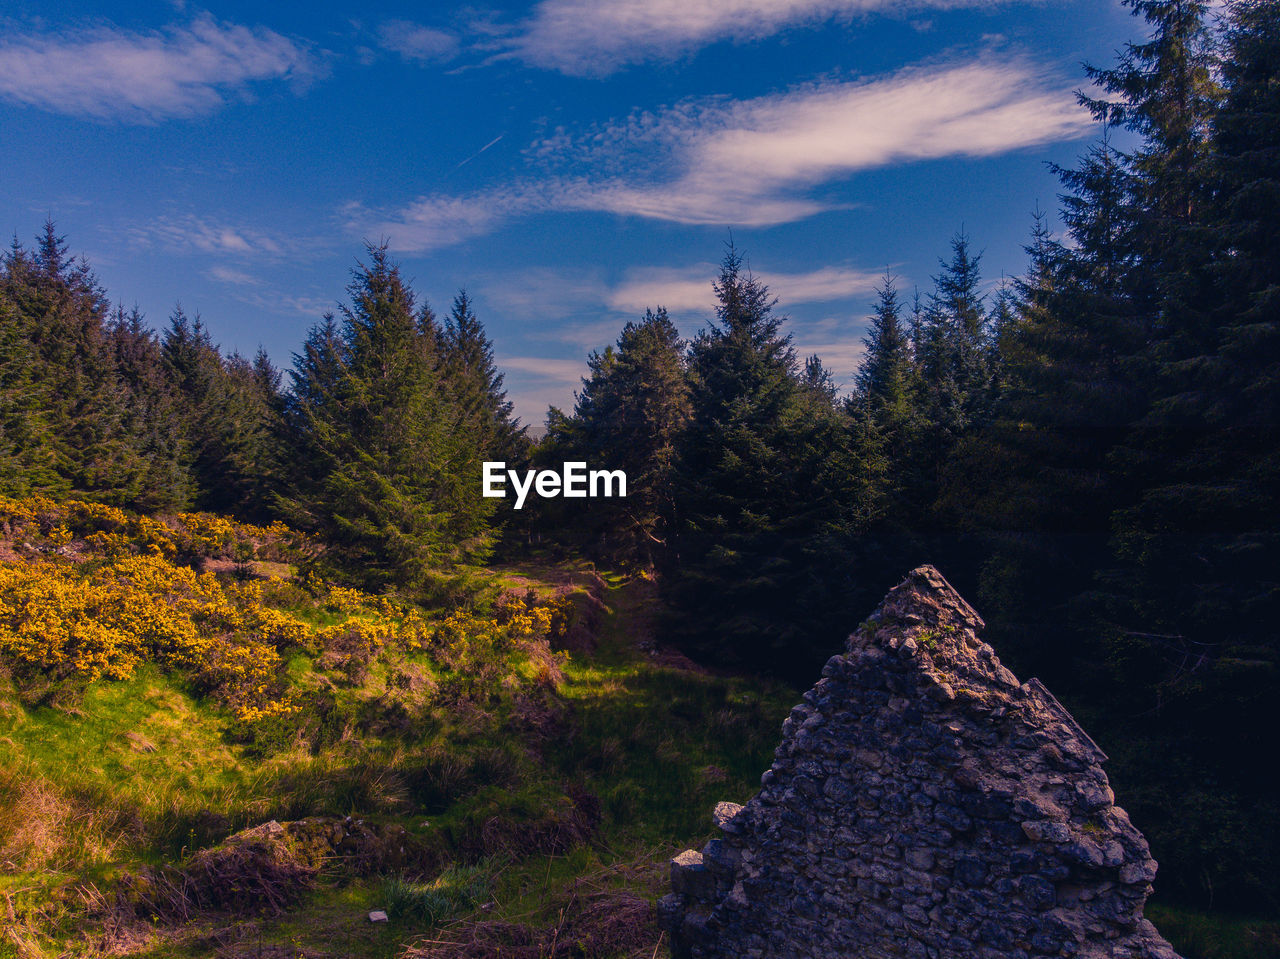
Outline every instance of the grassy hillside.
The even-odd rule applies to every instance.
[[[705,835],[714,801],[749,797],[795,692],[708,674],[651,641],[652,584],[564,567],[490,571],[478,579],[471,603],[447,612],[342,588],[304,573],[309,547],[284,528],[255,528],[196,513],[154,520],[91,504],[0,501],[0,658],[0,838],[1,956],[107,955],[208,956],[591,955],[652,955],[659,938],[651,910],[670,852]],[[390,913],[388,924],[368,922],[374,909]]]
[[[315,548],[284,527],[258,528],[201,513],[149,518],[94,504],[29,499],[0,503],[0,957],[106,956],[325,959],[329,957],[647,957],[666,954],[652,913],[672,854],[707,837],[712,804],[753,795],[797,691],[752,680],[712,674],[655,641],[655,584],[563,564],[476,571],[466,602],[446,611],[344,588],[308,572]],[[1207,916],[1154,904],[1150,914],[1187,956],[1213,959],[1277,955],[1280,924]],[[372,910],[388,912],[389,922],[370,923]]]

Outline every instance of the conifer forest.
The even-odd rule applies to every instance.
[[[786,285],[765,284],[733,239],[712,250],[715,317],[691,337],[656,301],[591,354],[574,402],[531,424],[517,419],[483,314],[465,289],[448,304],[428,304],[384,241],[353,249],[345,300],[315,321],[286,364],[221,349],[216,321],[177,308],[164,320],[122,307],[131,291],[107,289],[56,221],[18,223],[0,272],[0,957],[111,956],[653,957],[668,949],[654,914],[675,852],[710,835],[711,806],[755,796],[788,711],[907,570],[931,563],[982,613],[986,640],[1020,679],[1040,678],[1106,752],[1110,785],[1160,865],[1147,913],[1182,956],[1210,959],[1280,956],[1280,2],[1125,0],[1143,37],[1077,78],[1097,135],[1075,163],[1057,168],[1058,201],[1026,223],[1024,273],[997,283],[983,268],[983,235],[938,236],[936,269],[927,288],[882,276],[855,380],[847,384],[792,343]],[[482,468],[495,460],[518,472],[578,463],[626,473],[625,497],[482,497]]]

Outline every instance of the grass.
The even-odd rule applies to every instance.
[[[414,920],[430,926],[470,912],[490,901],[492,879],[500,870],[491,859],[472,866],[451,865],[429,881],[414,881],[401,876],[388,877],[381,883],[379,900],[392,921]]]
[[[1154,901],[1149,903],[1145,914],[1185,959],[1275,959],[1280,956],[1280,920],[1233,916],[1222,914],[1209,914],[1179,906]]]
[[[797,692],[784,686],[712,674],[653,654],[654,584],[569,564],[548,568],[528,564],[494,574],[476,609],[490,609],[504,590],[569,601],[593,617],[589,648],[552,657],[509,650],[493,661],[448,667],[432,651],[382,650],[360,669],[339,669],[317,649],[292,650],[284,663],[289,687],[303,695],[304,710],[274,725],[262,722],[248,738],[224,708],[195,692],[184,676],[147,664],[125,681],[92,683],[75,706],[28,706],[0,676],[0,959],[113,954],[162,959],[193,959],[200,956],[376,959],[413,956],[413,944],[457,942],[500,924],[545,944],[570,935],[594,959],[662,953],[649,904],[665,891],[667,859],[711,835],[710,810],[720,800],[743,802],[756,792]],[[113,923],[106,902],[122,876],[181,861],[238,830],[268,821],[348,815],[405,831],[406,840],[430,855],[392,870],[360,871],[335,860],[284,914],[202,914],[182,925]],[[1256,959],[1280,954],[1280,924],[1205,915],[1155,903],[1149,916],[1189,959]],[[316,627],[335,627],[343,614],[306,601],[299,590],[279,589],[279,607]],[[389,923],[369,923],[371,910],[387,911]]]
[[[794,691],[664,667],[635,649],[634,635],[646,631],[653,584],[586,570],[525,568],[509,574],[511,586],[552,599],[588,579],[604,604],[593,653],[560,657],[553,667],[517,657],[467,686],[455,704],[422,706],[393,677],[414,672],[436,683],[443,674],[427,654],[397,654],[375,659],[356,682],[330,671],[314,652],[291,652],[285,665],[291,686],[325,692],[302,740],[286,727],[276,740],[242,741],[226,712],[188,688],[183,676],[145,665],[126,681],[93,683],[74,708],[30,707],[0,686],[0,891],[15,917],[0,936],[0,958],[76,951],[94,926],[79,889],[111,890],[120,875],[180,860],[240,829],[266,821],[350,814],[400,826],[446,858],[444,871],[363,876],[325,869],[319,884],[283,915],[210,916],[177,928],[136,931],[137,943],[114,946],[120,953],[162,959],[214,954],[398,956],[407,944],[468,917],[550,929],[566,922],[567,888],[656,897],[669,855],[708,836],[713,802],[748,798],[771,759],[779,725],[795,699]],[[290,610],[313,625],[332,626],[339,618],[323,609]],[[366,917],[371,909],[387,910],[393,922],[375,927]]]

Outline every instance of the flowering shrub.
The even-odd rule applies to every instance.
[[[0,653],[22,668],[39,670],[58,678],[127,678],[146,658],[176,665],[196,662],[205,649],[206,641],[200,636],[189,614],[176,601],[176,591],[184,588],[180,574],[164,584],[156,583],[154,571],[104,566],[86,575],[66,564],[45,561],[28,564],[0,564]],[[129,583],[138,572],[149,587]],[[155,560],[139,557],[124,562],[137,564]]]
[[[19,545],[60,549],[79,540],[90,553],[109,556],[132,554],[157,555],[172,558],[180,555],[221,559],[282,559],[303,545],[300,535],[278,522],[266,527],[242,523],[209,513],[180,513],[163,519],[130,513],[113,506],[76,500],[61,503],[39,496],[16,499],[0,496],[0,532]]]
[[[209,514],[181,514],[163,521],[100,504],[0,497],[0,534],[37,552],[31,561],[0,563],[0,660],[17,679],[81,683],[130,677],[143,662],[188,673],[200,691],[222,703],[245,727],[289,716],[298,709],[302,690],[290,688],[284,662],[288,652],[301,649],[316,658],[315,668],[344,674],[347,686],[363,685],[374,662],[387,657],[392,671],[409,656],[418,657],[423,683],[451,701],[485,698],[520,684],[554,685],[561,673],[546,639],[558,612],[529,597],[506,599],[490,615],[462,609],[437,619],[403,601],[330,584],[310,573],[299,582],[242,579],[198,570],[179,561],[181,557],[224,556],[267,546],[276,550],[296,540],[284,526],[254,527]],[[299,615],[327,621],[314,626]]]

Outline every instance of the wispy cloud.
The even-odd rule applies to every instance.
[[[261,283],[259,279],[246,272],[222,266],[214,266],[205,271],[206,276],[218,282],[235,286],[255,286]]]
[[[554,183],[519,184],[461,196],[435,195],[421,197],[399,210],[376,210],[359,203],[348,204],[342,211],[351,232],[370,238],[386,238],[394,248],[403,251],[422,251],[455,244],[489,233],[503,222],[516,217],[557,208],[566,191]]]
[[[813,341],[801,335],[793,341],[797,354],[802,358],[817,354],[821,359],[825,368],[832,374],[837,384],[845,388],[852,383],[865,354],[865,347],[859,334],[846,340],[824,341]]]
[[[280,236],[271,236],[251,228],[194,215],[176,217],[164,217],[144,225],[130,228],[127,233],[133,242],[142,247],[163,247],[171,251],[209,253],[243,258],[257,256],[281,256],[297,245],[296,241]]]
[[[574,75],[604,75],[631,63],[678,58],[708,44],[725,39],[741,41],[763,38],[790,27],[875,14],[899,15],[929,10],[994,6],[994,0],[768,0],[574,0],[543,0],[535,9],[531,18],[519,27],[505,55],[517,57],[529,64]]]
[[[661,131],[666,126],[677,137],[673,151],[683,159],[682,172],[675,180],[638,185],[616,181],[599,188],[592,199],[602,208],[680,222],[764,225],[798,219],[831,206],[805,192],[808,188],[864,170],[896,164],[956,156],[987,156],[1075,136],[1090,129],[1090,122],[1067,88],[1043,77],[1027,63],[985,61],[905,71],[868,81],[824,84],[748,101],[677,112],[650,125]]]
[[[268,81],[307,82],[321,71],[320,61],[306,46],[268,29],[223,23],[205,14],[184,26],[172,26],[161,31],[133,32],[109,25],[67,32],[10,33],[0,41],[0,97],[50,111],[97,119],[138,123],[205,114],[222,107],[230,97],[248,97],[251,85]]]
[[[305,316],[318,321],[325,313],[335,311],[336,301],[318,296],[300,295],[269,290],[262,291],[248,291],[236,296],[239,301],[264,311],[287,316]]]
[[[710,263],[683,268],[644,268],[633,271],[629,278],[608,294],[608,305],[617,311],[638,313],[649,307],[665,306],[670,311],[711,312],[716,302],[711,283],[719,270]],[[804,273],[763,272],[755,275],[787,304],[827,302],[865,294],[874,289],[881,274],[843,266],[830,266]]]
[[[500,358],[499,364],[503,370],[513,370],[562,383],[576,384],[586,372],[585,361],[575,360],[522,356]]]
[[[558,319],[571,315],[597,314],[608,298],[608,288],[596,270],[586,268],[570,271],[542,267],[482,275],[478,278],[477,289],[483,290],[485,301],[505,315],[522,320],[546,320],[549,316]]]
[[[421,197],[401,209],[378,212],[354,205],[348,211],[353,227],[367,234],[386,235],[399,250],[422,250],[452,244],[488,233],[508,219],[550,210],[602,211],[689,224],[763,226],[799,220],[843,205],[817,189],[872,168],[949,157],[983,157],[1077,137],[1091,130],[1091,120],[1076,104],[1069,85],[1044,74],[1022,59],[1000,63],[989,57],[972,62],[911,69],[869,80],[823,83],[745,101],[695,100],[581,132],[562,132],[528,149],[530,168],[543,171],[491,190],[461,196],[438,194]]]
[[[383,48],[398,54],[406,60],[422,63],[441,63],[452,59],[460,49],[459,39],[452,33],[404,20],[393,20],[383,23],[378,30],[378,40]]]

